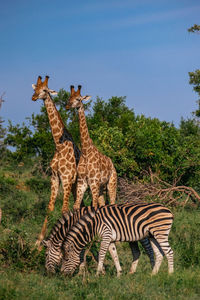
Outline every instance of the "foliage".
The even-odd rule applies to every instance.
[[[193,88],[195,92],[199,95],[200,95],[200,69],[197,69],[197,70],[193,72],[189,72],[189,76],[190,78],[189,83],[193,85]],[[190,32],[197,33],[200,33],[200,25],[195,24],[187,30]],[[198,108],[194,113],[194,114],[196,117],[200,117],[200,99],[198,99],[197,104],[198,104]]]
[[[200,30],[200,25],[194,24],[193,26],[188,29],[188,32],[198,33]]]
[[[189,76],[190,78],[189,82],[192,86],[193,84],[193,89],[200,97],[200,69],[197,69],[197,70],[193,72],[189,72]],[[194,112],[195,116],[200,117],[200,98],[198,101],[197,99],[198,109]]]
[[[42,193],[46,189],[48,192],[50,189],[50,184],[49,179],[45,179],[40,177],[41,178],[33,177],[31,178],[26,180],[25,184],[33,191],[38,194]]]
[[[119,176],[125,176],[131,179],[136,178],[146,180],[146,175],[150,169],[162,179],[170,183],[189,185],[199,190],[200,160],[200,132],[198,122],[193,119],[181,120],[180,128],[176,128],[173,124],[156,119],[148,118],[143,115],[136,116],[133,110],[128,108],[125,103],[125,97],[113,97],[105,101],[98,97],[91,108],[91,103],[86,104],[86,117],[90,135],[95,145],[106,155],[112,159]],[[49,124],[46,108],[42,105],[40,114],[31,116],[28,120],[30,124],[25,124],[13,126],[10,121],[8,130],[9,132],[6,141],[8,145],[14,146],[16,150],[12,154],[13,158],[19,161],[36,157],[40,158],[42,168],[43,172],[49,168],[49,163],[53,156],[55,148]],[[65,106],[68,100],[69,95],[65,90],[60,90],[58,95],[54,100],[62,117],[66,126],[71,133],[78,145],[80,145],[80,138],[77,112],[73,110],[66,111]]]
[[[0,115],[0,155],[4,156],[2,155],[5,154],[6,148],[5,150],[4,137],[5,139],[6,130],[3,126],[3,122],[4,122],[2,118],[1,117]],[[4,94],[0,96],[0,110],[3,102],[4,102],[3,98]]]

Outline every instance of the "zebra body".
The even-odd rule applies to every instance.
[[[43,244],[46,248],[46,254],[45,267],[48,272],[55,273],[55,268],[61,263],[62,255],[62,246],[64,241],[67,237],[67,235],[71,228],[76,224],[78,220],[85,215],[95,213],[95,209],[91,207],[84,207],[79,210],[75,210],[72,214],[72,212],[66,213],[61,217],[53,228],[47,240],[43,240]],[[143,239],[145,240],[141,240],[141,243],[149,257],[153,269],[154,263],[154,259],[153,250],[150,243],[148,239]],[[115,244],[111,243],[109,250],[116,267],[120,276],[121,269],[119,261]],[[140,254],[138,246],[136,241],[133,246],[133,254],[136,258]],[[84,267],[84,263],[80,266]]]
[[[152,273],[154,274],[158,272],[163,256],[166,255],[168,262],[168,269],[169,273],[173,273],[173,252],[168,241],[168,237],[173,221],[173,216],[169,209],[157,203],[139,203],[135,204],[130,202],[129,203],[109,205],[101,207],[96,211],[92,211],[81,218],[69,232],[63,245],[64,253],[61,270],[65,274],[73,274],[76,268],[81,262],[83,255],[85,246],[93,239],[95,235],[99,235],[102,239],[100,247],[97,274],[101,273],[103,270],[103,264],[106,253],[112,242],[121,241],[128,241],[131,248],[133,256],[133,261],[130,272],[131,274],[135,271],[138,261],[138,257],[134,253],[135,242],[148,237],[150,239],[156,258]],[[121,272],[118,269],[117,273]]]

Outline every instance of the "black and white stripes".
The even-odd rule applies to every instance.
[[[72,274],[80,263],[83,257],[84,247],[93,239],[95,235],[99,235],[102,240],[100,247],[97,274],[102,272],[105,255],[112,242],[119,241],[128,241],[133,253],[133,261],[130,272],[132,273],[135,271],[138,261],[139,256],[135,254],[134,247],[136,242],[147,237],[150,239],[156,258],[155,264],[153,270],[153,274],[158,272],[163,256],[166,255],[168,262],[168,269],[169,273],[173,273],[173,252],[169,244],[168,239],[173,220],[173,216],[169,209],[157,203],[139,203],[135,204],[130,202],[118,205],[117,204],[105,206],[100,208],[96,211],[91,211],[84,215],[71,229],[67,235],[63,248],[64,248],[64,256],[61,269],[65,274]],[[117,270],[118,274],[121,271]]]
[[[58,221],[53,228],[47,240],[43,240],[43,244],[46,248],[46,257],[45,266],[47,271],[50,272],[54,273],[55,272],[55,268],[60,264],[62,256],[62,252],[61,249],[63,242],[65,239],[68,232],[75,223],[79,220],[81,216],[90,212],[91,211],[91,207],[84,207],[81,209],[73,212],[65,213]]]
[[[42,242],[46,249],[46,257],[45,266],[47,271],[54,273],[57,266],[61,263],[62,255],[62,246],[64,241],[67,237],[67,235],[71,228],[76,224],[78,220],[85,215],[91,215],[96,213],[95,209],[90,207],[84,207],[79,210],[74,211],[73,213],[71,212],[64,214],[62,218],[61,217],[53,228],[47,240]],[[149,239],[146,238],[140,241],[147,254],[149,258],[153,269],[154,263],[154,259],[153,250],[150,243]],[[109,247],[109,251],[111,255],[117,269],[119,276],[121,272],[121,269],[119,261],[115,244],[111,243]],[[137,258],[140,254],[137,242],[135,242],[132,247],[133,256]],[[80,267],[84,267],[84,260],[80,266]]]

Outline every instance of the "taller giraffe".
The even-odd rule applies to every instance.
[[[79,209],[84,194],[89,184],[92,194],[92,205],[96,208],[98,204],[101,205],[105,205],[103,194],[103,190],[106,185],[107,187],[111,204],[114,204],[116,199],[117,175],[115,168],[110,158],[102,154],[94,145],[89,135],[84,109],[82,101],[84,100],[88,100],[92,97],[88,96],[81,96],[80,92],[82,87],[79,84],[77,92],[74,90],[74,86],[71,86],[71,94],[67,105],[66,106],[67,109],[72,108],[78,108],[79,124],[81,143],[81,155],[79,163],[77,170],[77,192],[76,201],[74,205],[74,209]]]
[[[69,197],[72,188],[75,201],[75,188],[75,184],[77,172],[77,167],[80,157],[80,150],[75,144],[71,135],[66,129],[53,101],[50,94],[57,94],[56,92],[48,88],[48,81],[49,77],[47,75],[43,83],[39,75],[36,85],[34,83],[32,86],[35,92],[32,97],[33,102],[39,99],[43,99],[46,108],[53,137],[56,148],[56,151],[50,165],[52,170],[51,183],[51,194],[50,199],[48,205],[48,213],[46,217],[40,234],[36,243],[39,248],[41,242],[45,235],[47,225],[48,215],[50,212],[54,210],[55,202],[59,187],[59,179],[61,180],[63,188],[64,195],[63,200],[62,212],[68,211],[69,207]]]

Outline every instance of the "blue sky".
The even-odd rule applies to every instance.
[[[77,85],[82,84],[82,94],[90,94],[94,101],[98,95],[105,100],[113,96],[126,96],[126,104],[137,113],[171,122],[178,126],[181,117],[188,118],[197,107],[196,102],[198,96],[189,83],[188,71],[193,71],[200,68],[200,35],[188,33],[187,29],[196,23],[200,25],[200,0],[103,0],[99,1],[79,0],[70,1],[66,0],[29,0],[7,1],[0,0],[0,34],[1,38],[0,57],[0,94],[5,93],[5,99],[0,114],[6,125],[9,118],[14,124],[22,122],[33,113],[39,113],[42,101],[32,102],[31,97],[33,93],[31,84],[36,82],[38,75],[50,75],[49,87],[56,90],[63,88],[69,90],[71,84]]]

